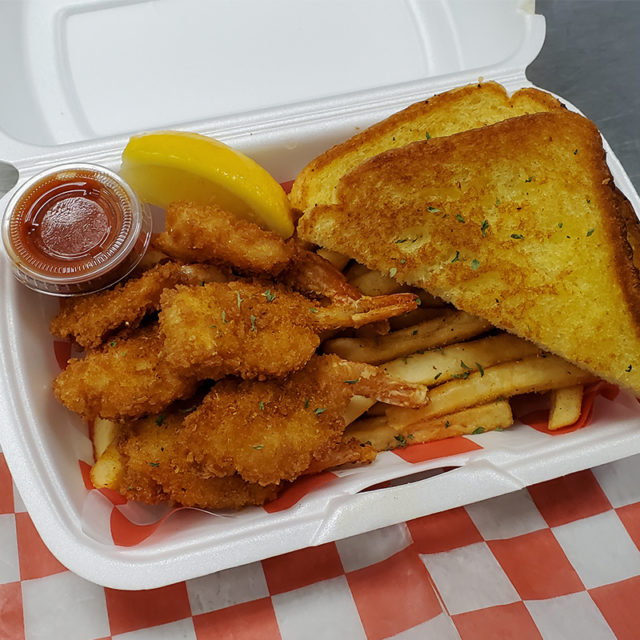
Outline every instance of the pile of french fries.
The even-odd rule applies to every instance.
[[[345,438],[355,438],[382,451],[459,435],[506,429],[515,424],[509,399],[522,394],[550,392],[549,430],[555,430],[574,424],[580,417],[585,385],[597,381],[593,375],[554,355],[543,352],[530,342],[497,330],[485,321],[454,309],[425,292],[417,292],[421,299],[420,309],[390,321],[391,330],[383,335],[374,334],[368,326],[348,337],[333,337],[322,343],[323,352],[336,354],[344,359],[380,365],[391,375],[409,382],[426,384],[429,388],[429,403],[420,409],[409,409],[376,403],[364,398],[355,398],[347,411]],[[365,295],[379,295],[411,290],[398,284],[390,277],[357,264],[352,264],[344,257],[326,250],[319,250],[322,255],[344,271],[349,281]]]

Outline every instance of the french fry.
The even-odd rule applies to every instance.
[[[583,388],[583,384],[579,384],[559,389],[552,390],[550,396],[550,409],[548,425],[548,430],[556,430],[573,424],[579,419],[582,410]]]
[[[343,418],[347,426],[364,413],[372,406],[377,403],[376,401],[365,397],[356,395],[352,397],[343,413]]]
[[[405,446],[409,444],[433,441],[455,436],[508,428],[513,424],[513,417],[509,401],[499,400],[487,404],[473,407],[458,412],[412,424],[390,426],[385,416],[363,417],[346,428],[344,438],[354,438],[363,443],[369,443],[376,451],[381,451]]]
[[[417,409],[408,409],[390,406],[386,413],[390,426],[411,424],[462,410],[468,407],[487,403],[500,398],[506,398],[524,393],[541,392],[596,380],[593,375],[554,355],[533,355],[517,361],[498,364],[485,370],[472,372],[465,378],[451,380],[431,390],[429,404]]]
[[[350,264],[344,270],[344,274],[348,281],[352,283],[354,279],[362,275],[370,272],[370,270],[365,266],[355,261]]]
[[[379,364],[423,350],[444,346],[474,337],[493,328],[488,322],[460,311],[444,310],[441,316],[407,328],[374,338],[336,338],[328,340],[322,345],[325,353],[334,353],[347,360]]]
[[[90,474],[91,480],[95,488],[109,488],[117,491],[124,471],[123,459],[113,443],[111,443],[97,460],[91,469]]]
[[[419,308],[389,319],[389,324],[392,330],[404,329],[415,325],[438,317],[442,315],[443,307],[425,307],[422,303]]]
[[[499,363],[517,360],[539,353],[539,349],[530,342],[509,334],[504,333],[428,351],[393,360],[385,364],[384,368],[389,374],[408,382],[421,383],[430,386],[443,383],[453,378],[467,377],[472,370],[483,370]]]
[[[93,423],[91,433],[91,437],[93,445],[94,455],[94,459],[98,460],[117,435],[120,429],[120,425],[113,421],[101,418],[96,418]]]
[[[350,258],[339,253],[325,248],[321,248],[317,250],[317,254],[324,258],[340,271],[342,271],[346,267],[350,260]]]
[[[398,430],[388,425],[387,416],[374,416],[361,418],[348,426],[343,435],[343,439],[349,439],[354,438],[364,444],[368,444],[373,447],[376,451],[384,451],[393,448],[400,443],[396,438],[399,434]]]
[[[366,296],[386,295],[406,290],[406,287],[398,283],[392,278],[377,271],[372,271],[368,270],[362,273],[358,273],[349,279],[350,283],[361,291]]]

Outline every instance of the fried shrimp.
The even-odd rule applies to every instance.
[[[260,505],[273,499],[296,478],[348,463],[366,464],[374,460],[377,453],[372,447],[352,439],[344,439],[345,420],[343,415],[350,398],[357,394],[366,394],[377,399],[413,407],[425,403],[426,387],[391,379],[384,371],[370,365],[347,362],[335,356],[315,356],[304,369],[283,381],[251,382],[227,379],[217,384],[205,397],[201,404],[183,409],[174,404],[169,411],[121,424],[115,439],[103,455],[108,457],[110,467],[106,476],[97,472],[103,457],[98,459],[91,473],[100,486],[107,486],[118,491],[127,498],[152,504],[166,502],[216,509],[238,509],[249,504]]]
[[[153,242],[154,247],[171,256],[185,261],[214,262],[230,264],[244,272],[277,275],[291,260],[295,252],[294,241],[286,241],[273,232],[265,230],[254,223],[239,218],[217,206],[185,202],[175,202],[170,204],[166,211],[166,230],[157,236]]]
[[[137,330],[134,335],[124,338],[115,337],[100,348],[89,352],[81,359],[71,359],[66,368],[55,379],[53,387],[55,395],[63,405],[87,419],[98,417],[113,419],[133,418],[161,411],[175,399],[188,397],[194,393],[197,383],[197,378],[183,371],[177,372],[161,355],[163,339],[156,324]]]
[[[160,296],[164,289],[174,287],[177,283],[188,284],[225,280],[226,276],[220,269],[211,265],[197,264],[186,265],[174,262],[168,262],[152,267],[137,278],[128,280],[109,290],[86,296],[63,299],[60,312],[50,322],[50,330],[53,335],[62,339],[73,339],[80,345],[86,348],[93,348],[99,346],[109,334],[119,329],[135,329],[147,314],[159,308]]]
[[[168,361],[177,368],[194,373],[202,378],[219,378],[225,375],[238,375],[244,379],[281,377],[304,366],[320,344],[319,334],[326,330],[344,327],[355,327],[385,319],[416,308],[418,298],[412,294],[398,294],[369,298],[363,296],[356,300],[349,299],[324,307],[280,285],[243,281],[234,281],[225,283],[211,283],[194,287],[180,286],[164,292],[161,298],[160,326],[164,335],[164,354]]]
[[[228,265],[245,274],[278,277],[281,282],[300,292],[334,300],[355,299],[361,296],[357,288],[348,283],[344,275],[328,261],[307,249],[296,239],[285,240],[273,232],[265,230],[254,223],[237,218],[232,214],[216,206],[185,202],[176,202],[169,205],[166,212],[166,230],[154,239],[154,248],[177,259],[189,262],[209,262]]]
[[[115,443],[122,469],[117,490],[128,499],[141,501],[150,504],[173,502],[186,506],[222,509],[239,509],[249,504],[258,505],[275,498],[280,488],[274,485],[265,487],[244,480],[236,474],[223,477],[204,477],[190,461],[176,457],[176,439],[185,415],[178,412],[163,414],[124,424]]]
[[[351,397],[361,395],[410,407],[420,406],[426,402],[426,387],[397,381],[374,366],[348,362],[333,356],[314,356],[305,368],[282,381],[239,381],[227,379],[215,385],[197,409],[186,417],[178,436],[177,446],[183,450],[178,459],[189,459],[207,475],[222,477],[237,473],[245,480],[265,486],[295,479],[317,461],[327,458],[340,444],[345,425],[343,413]]]

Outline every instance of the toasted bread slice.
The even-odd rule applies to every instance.
[[[401,282],[421,286],[460,309],[483,318],[640,395],[640,283],[628,238],[631,221],[627,202],[613,184],[598,130],[588,119],[563,109],[508,119],[489,126],[441,138],[410,144],[403,148],[387,151],[364,163],[340,180],[337,190],[338,204],[314,207],[299,220],[298,233],[304,239],[352,257],[371,268],[392,274]]]
[[[309,163],[300,173],[294,183],[289,197],[292,206],[301,211],[306,211],[315,205],[336,203],[335,188],[340,178],[367,159],[389,149],[402,147],[410,142],[449,135],[526,114],[565,108],[557,99],[540,90],[529,88],[519,90],[510,98],[502,86],[494,82],[487,82],[461,87],[417,103],[372,126],[343,143],[333,147]]]

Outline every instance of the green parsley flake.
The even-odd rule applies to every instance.
[[[315,307],[311,307],[310,306],[309,311],[315,314],[319,313],[318,312],[318,309],[314,308]]]
[[[438,372],[434,377],[434,380],[437,380],[442,374],[442,372]]]
[[[573,153],[575,155],[579,154],[578,153],[578,149],[576,148]]]
[[[314,414],[319,415],[325,412],[326,411],[326,407],[319,407],[314,409]]]
[[[162,426],[162,425],[165,421],[166,417],[164,413],[159,415],[158,415],[155,420],[155,421],[158,426]]]
[[[224,324],[228,323],[228,321],[226,315],[226,311],[223,310],[222,313],[222,321]]]
[[[460,214],[456,214],[456,220],[462,223],[464,223],[466,222],[465,218],[461,215]]]
[[[474,270],[474,271],[478,269],[480,265],[480,263],[477,259],[473,259],[472,263],[471,264],[472,270]]]
[[[264,411],[264,403],[262,400],[258,402],[259,406],[259,407],[261,411]]]
[[[431,134],[430,136],[429,132],[425,132],[425,137],[427,140],[431,139]]]
[[[459,259],[460,255],[459,251],[456,251],[456,253],[454,257],[451,261],[451,263],[457,262]]]
[[[252,448],[256,450],[262,450],[264,446],[265,445],[259,444],[257,445],[253,445],[253,447]]]
[[[418,334],[418,330],[416,329],[415,328],[412,332],[413,337],[414,336]]]
[[[501,202],[502,201],[498,198],[496,198],[495,205],[495,206],[499,206]]]
[[[359,382],[360,380],[360,378],[355,378],[357,379],[345,380],[343,381],[347,384],[355,384]]]
[[[559,222],[558,224],[558,228],[560,228],[560,230],[563,226],[563,222]]]
[[[448,419],[445,423],[445,428],[449,428],[450,426],[450,422]]]
[[[239,310],[241,306],[241,304],[243,301],[243,299],[242,299],[239,291],[237,290],[235,291],[237,300],[237,306]]]
[[[394,242],[397,244],[403,243],[408,241],[408,238],[401,238],[399,239],[398,239]]]
[[[475,364],[477,368],[480,373],[481,377],[485,376],[484,375],[484,370],[480,363],[476,362],[475,363]]]
[[[393,267],[389,270],[389,275],[392,279],[397,273],[397,268]]]
[[[470,370],[470,367],[465,364],[464,361],[461,360],[460,362],[460,366],[464,369],[466,370]]]
[[[309,407],[309,398],[305,398],[304,407],[305,409]]]
[[[632,367],[631,363],[625,370],[627,372],[631,372],[632,368]]]
[[[276,297],[276,293],[272,293],[270,289],[267,289],[263,294],[268,302],[272,302]]]
[[[533,177],[531,175],[529,178],[524,181],[527,183],[533,182],[532,181]]]
[[[157,462],[150,462],[149,465],[153,467],[159,467],[159,463]]]
[[[407,443],[406,439],[403,434],[399,434],[394,436],[394,439],[398,442],[400,447],[402,448],[406,448],[407,447]]]
[[[485,433],[485,429],[482,427],[477,427],[472,433],[473,435]]]
[[[489,223],[488,220],[484,219],[482,223],[480,228],[482,233],[482,236],[486,238],[486,234],[489,227]]]
[[[428,206],[427,209],[427,211],[433,213],[440,212],[440,209],[430,206]]]
[[[515,234],[511,234],[511,238],[516,239],[523,239],[525,235],[521,234],[513,233]]]
[[[251,327],[251,331],[255,332],[257,331],[256,324],[256,317],[252,314],[250,317]]]
[[[117,341],[115,340],[114,340],[110,342],[110,347],[115,347],[117,345]]]
[[[586,236],[589,237],[594,233],[595,229],[593,228],[592,228],[587,232]]]

